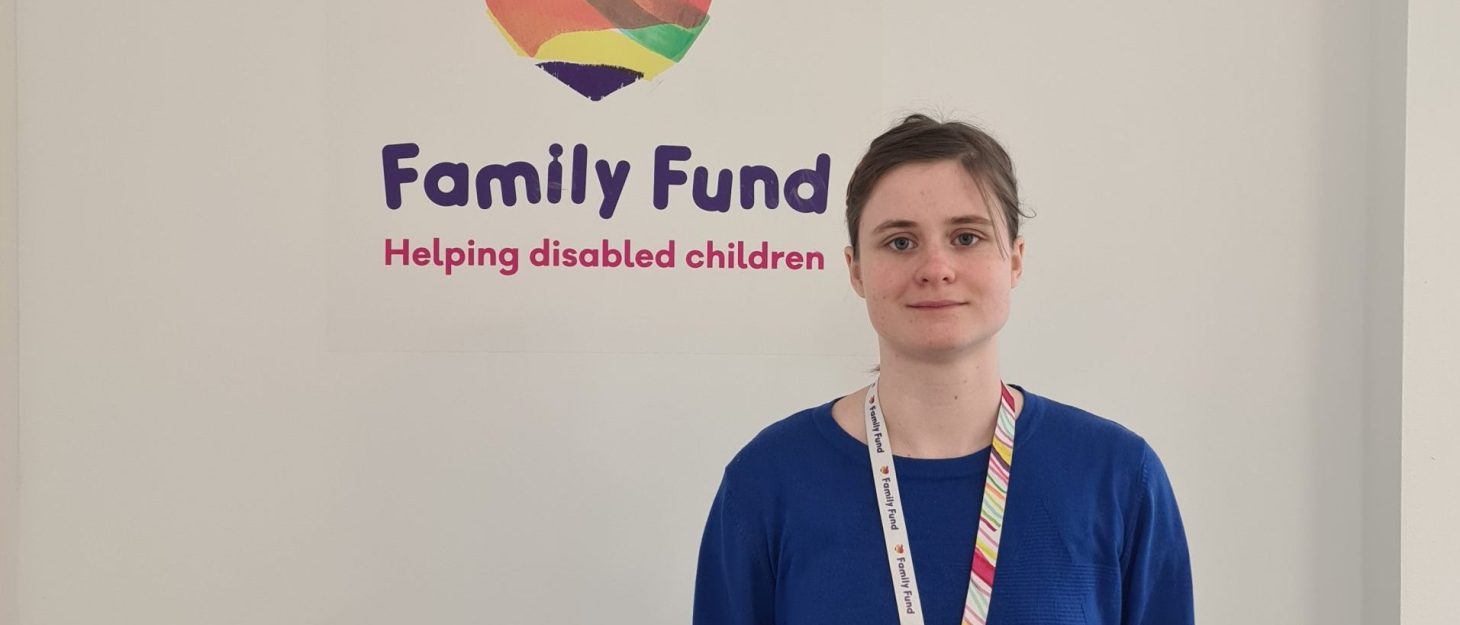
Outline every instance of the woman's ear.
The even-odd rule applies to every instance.
[[[1017,287],[1022,275],[1023,262],[1025,246],[1025,239],[1021,236],[1014,240],[1011,251],[1011,288]]]
[[[853,247],[849,246],[843,251],[848,268],[851,285],[854,291],[861,297],[865,298],[859,262],[855,254]]]

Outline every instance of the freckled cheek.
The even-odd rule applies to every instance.
[[[869,316],[875,321],[880,321],[887,318],[893,313],[893,309],[897,304],[895,298],[884,293],[876,293],[867,299]]]
[[[884,271],[869,271],[864,267],[863,280],[863,293],[870,306],[875,303],[895,296],[900,288],[899,284],[893,276]]]
[[[1006,293],[987,293],[977,301],[978,315],[1001,324],[1006,321],[1009,314],[1009,300]]]
[[[874,329],[880,334],[895,333],[899,324],[906,322],[899,297],[896,293],[880,292],[868,292],[866,303],[869,320]]]
[[[874,285],[884,288],[894,279],[893,274],[884,263],[871,264],[863,262],[862,269],[864,280],[869,286]]]

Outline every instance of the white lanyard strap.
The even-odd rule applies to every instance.
[[[882,406],[878,403],[877,384],[874,380],[867,393],[864,412],[868,450],[895,598],[901,625],[923,625],[922,607],[900,494],[891,443]],[[1012,393],[1001,383],[1001,397],[980,513],[980,517],[962,623],[970,625],[984,625],[990,604],[999,544],[1004,525],[1003,519],[1012,465],[1016,416]]]
[[[913,566],[911,549],[907,538],[906,519],[902,517],[901,500],[891,446],[881,408],[877,401],[877,384],[875,380],[868,390],[865,410],[866,434],[882,526],[887,549],[887,555],[901,625],[923,625],[922,606]]]

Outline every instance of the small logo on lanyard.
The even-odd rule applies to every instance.
[[[899,555],[904,554],[905,550],[903,544],[898,544],[894,547],[894,551]]]
[[[880,472],[884,475],[888,475],[890,472],[890,468],[885,465],[880,468]]]

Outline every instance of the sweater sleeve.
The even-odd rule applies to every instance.
[[[1194,623],[1194,609],[1190,558],[1183,525],[1172,488],[1165,470],[1156,454],[1147,445],[1144,450],[1142,477],[1134,511],[1127,519],[1127,537],[1122,554],[1123,596],[1122,625],[1190,625]]]
[[[763,526],[754,521],[750,511],[736,497],[731,472],[728,468],[711,507],[700,548],[693,604],[693,625],[771,625],[774,621],[774,573],[769,560],[767,539],[763,531],[751,530]]]

